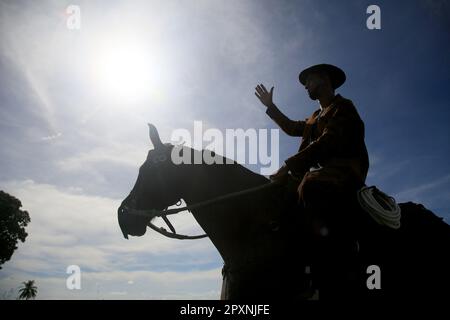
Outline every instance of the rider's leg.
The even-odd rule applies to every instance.
[[[341,294],[345,291],[350,291],[347,278],[351,275],[353,264],[353,255],[355,250],[348,234],[351,227],[345,223],[348,218],[346,210],[347,199],[342,186],[328,182],[329,176],[323,178],[316,174],[307,174],[300,185],[299,190],[299,198],[304,205],[304,220],[306,225],[309,230],[309,237],[308,241],[309,253],[313,263],[312,271],[315,276],[315,282],[321,290],[321,299]]]

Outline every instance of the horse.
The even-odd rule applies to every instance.
[[[321,278],[319,271],[316,276],[308,254],[308,225],[302,224],[302,209],[295,200],[296,196],[295,190],[296,182],[291,179],[285,184],[275,183],[235,162],[207,150],[196,150],[186,146],[176,146],[162,142],[156,128],[149,124],[150,138],[154,148],[149,150],[146,161],[141,166],[134,187],[118,208],[118,222],[125,238],[145,235],[147,226],[165,235],[180,239],[195,239],[203,236],[183,236],[176,233],[167,216],[188,209],[217,249],[224,262],[221,299],[277,299],[302,300],[314,298],[325,299],[336,299],[345,297],[382,299],[402,296],[420,297],[427,292],[435,292],[448,284],[448,263],[446,257],[450,242],[450,226],[421,205],[410,202],[399,204],[402,212],[401,229],[395,230],[377,224],[355,201],[350,203],[344,212],[339,212],[350,231],[351,255],[337,256],[339,266],[335,270],[346,274],[334,274],[334,278],[343,279],[338,282],[327,284],[329,278]],[[376,266],[381,273],[382,287],[373,288],[369,286],[369,266]],[[172,159],[174,152],[186,159],[216,159],[211,163],[192,164],[188,161],[176,165]],[[152,222],[156,216],[162,217],[172,232],[156,227]],[[180,202],[182,198],[188,207],[174,210],[168,207]],[[321,290],[331,293],[321,297]],[[326,291],[330,286],[335,286],[334,290]]]

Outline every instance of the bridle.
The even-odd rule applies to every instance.
[[[193,236],[189,235],[178,234],[169,220],[167,216],[170,215],[176,214],[182,211],[189,211],[196,209],[207,207],[207,206],[235,198],[269,188],[282,184],[280,181],[272,181],[272,182],[240,191],[234,192],[196,203],[194,204],[178,208],[168,209],[166,208],[162,210],[153,209],[145,210],[140,210],[129,208],[126,206],[121,207],[122,213],[126,214],[142,216],[150,218],[150,220],[147,226],[159,233],[170,238],[182,240],[190,240],[208,237],[208,234],[196,235]],[[169,233],[165,228],[154,225],[151,220],[156,217],[161,217],[171,231]],[[181,200],[175,205],[180,206],[181,204]]]

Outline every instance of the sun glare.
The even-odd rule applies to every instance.
[[[135,101],[144,100],[150,97],[154,98],[161,95],[161,82],[159,79],[162,70],[157,56],[145,46],[139,43],[131,43],[128,41],[119,41],[115,41],[96,46],[94,64],[94,80],[97,88],[101,90],[105,95],[115,101]]]

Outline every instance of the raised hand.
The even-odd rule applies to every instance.
[[[255,94],[261,102],[263,104],[267,107],[271,106],[273,103],[273,91],[274,87],[271,88],[269,93],[263,84],[260,84],[256,86],[256,90]]]

